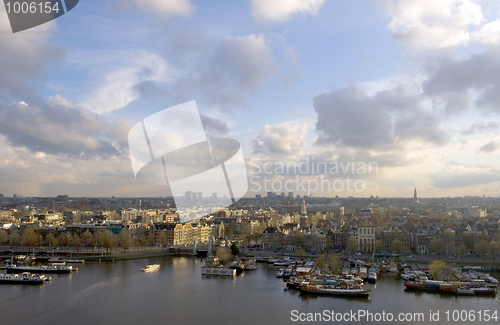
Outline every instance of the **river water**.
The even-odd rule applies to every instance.
[[[439,312],[439,324],[477,323],[478,315],[475,322],[452,321],[453,310],[472,310],[476,313],[487,310],[500,312],[500,304],[495,297],[461,297],[419,292],[406,292],[398,275],[381,274],[376,284],[365,284],[373,290],[369,298],[344,298],[304,295],[297,291],[287,290],[283,281],[275,277],[276,268],[266,264],[259,264],[259,269],[233,277],[207,277],[201,275],[201,266],[205,264],[200,259],[185,257],[163,257],[107,263],[87,263],[79,266],[79,270],[69,275],[52,275],[52,281],[40,286],[0,285],[0,325],[19,324],[27,325],[56,324],[218,324],[274,325],[299,323],[298,318],[306,319],[308,313],[322,313],[326,310],[347,313],[365,310],[377,317],[376,313],[392,313],[395,319],[401,313],[423,313],[424,319],[418,323],[430,323],[429,312]],[[148,273],[140,272],[141,268],[149,264],[162,264],[158,271]],[[368,324],[372,322],[354,317],[350,323]],[[495,319],[485,322],[483,316],[482,323],[498,323]],[[450,310],[450,321],[446,320],[446,310]]]

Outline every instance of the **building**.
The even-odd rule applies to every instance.
[[[375,242],[375,228],[372,226],[358,226],[357,229],[358,232],[357,237],[357,249],[360,251],[367,252],[371,252],[374,250]]]
[[[281,248],[284,243],[284,236],[282,232],[280,231],[279,227],[268,227],[263,231],[262,236],[262,244],[264,249],[277,249]]]

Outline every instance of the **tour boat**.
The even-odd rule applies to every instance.
[[[5,284],[28,284],[32,285],[43,284],[44,282],[49,280],[51,278],[47,278],[43,275],[40,275],[32,274],[28,272],[25,272],[21,274],[0,274],[0,283]]]
[[[146,272],[151,272],[159,269],[160,267],[160,265],[158,264],[152,264],[154,265],[149,265],[141,269],[141,271]]]

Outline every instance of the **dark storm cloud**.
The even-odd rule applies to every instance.
[[[223,135],[228,133],[229,131],[227,124],[227,123],[221,120],[214,118],[212,118],[203,114],[200,114],[202,124],[206,133],[208,134],[219,135]]]
[[[497,47],[492,47],[482,53],[476,54],[465,60],[459,60],[448,57],[442,59],[434,64],[432,68],[428,68],[429,77],[423,84],[423,88],[426,95],[433,97],[449,98],[447,111],[451,113],[463,110],[463,105],[468,100],[468,96],[464,96],[468,91],[473,90],[479,94],[475,102],[476,106],[483,111],[500,113],[500,49]],[[455,104],[450,100],[455,99]],[[458,101],[461,97],[462,101]]]
[[[403,147],[406,140],[418,139],[426,143],[437,145],[447,144],[448,136],[440,127],[440,121],[438,117],[428,113],[420,107],[421,97],[406,92],[402,89],[380,91],[373,96],[367,95],[364,91],[352,86],[346,88],[338,89],[319,95],[313,99],[314,108],[318,115],[316,130],[319,134],[316,144],[321,145],[334,145],[346,147],[382,150],[390,150]]]
[[[84,109],[77,109],[61,105],[40,102],[30,105],[22,103],[8,105],[0,102],[0,134],[4,135],[11,145],[17,147],[24,147],[33,152],[43,152],[51,154],[62,154],[85,157],[96,156],[114,156],[123,154],[120,148],[124,143],[123,139],[116,136],[123,137],[124,121],[111,126],[103,117]]]

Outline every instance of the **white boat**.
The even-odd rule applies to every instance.
[[[141,269],[141,271],[146,272],[151,272],[159,269],[160,267],[160,265],[159,264],[155,264],[153,265],[149,265]]]
[[[368,272],[366,267],[360,267],[359,272],[359,277],[363,279],[364,280],[366,280],[368,277]]]
[[[285,271],[282,269],[278,270],[276,273],[276,277],[278,278],[282,278],[284,274]]]
[[[375,270],[376,269],[370,268],[368,271],[368,281],[376,281],[377,279],[377,274]]]
[[[43,275],[32,274],[28,272],[25,272],[21,274],[0,274],[0,283],[5,284],[41,284],[46,281],[47,281],[51,280]]]

